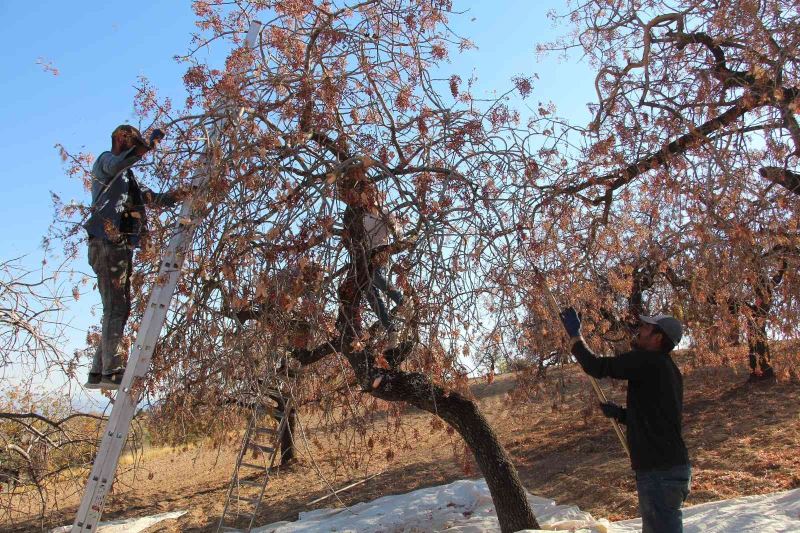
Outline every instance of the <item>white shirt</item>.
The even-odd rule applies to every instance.
[[[367,238],[369,249],[372,250],[380,246],[389,244],[390,231],[387,222],[394,224],[394,218],[390,215],[374,215],[366,212],[363,219],[363,222]]]

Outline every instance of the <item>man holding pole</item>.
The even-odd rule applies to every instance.
[[[643,316],[636,336],[632,342],[633,350],[613,357],[597,357],[586,345],[581,335],[581,320],[574,308],[569,307],[561,312],[560,317],[571,340],[571,351],[587,374],[595,378],[609,377],[628,381],[626,409],[611,403],[602,403],[601,407],[604,415],[626,425],[631,464],[636,476],[636,482],[644,533],[665,533],[682,532],[682,506],[689,493],[691,470],[687,449],[682,437],[681,422],[683,398],[682,375],[669,354],[682,338],[682,324],[670,315]]]

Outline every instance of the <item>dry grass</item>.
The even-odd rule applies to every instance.
[[[559,401],[555,381],[544,384],[533,394],[522,399],[513,394],[516,376],[500,376],[491,384],[476,380],[470,389],[513,458],[524,484],[532,492],[615,520],[636,516],[636,496],[632,475],[623,452],[607,420],[600,415],[588,383],[576,367],[565,370],[566,391]],[[791,383],[751,386],[743,385],[746,375],[727,368],[712,368],[687,372],[685,383],[685,435],[694,466],[694,482],[689,504],[800,487],[800,413],[800,386]],[[378,416],[369,427],[341,432],[327,432],[314,413],[302,414],[308,440],[299,442],[301,462],[279,473],[266,496],[259,517],[259,523],[296,518],[298,512],[309,509],[306,503],[329,493],[328,486],[339,487],[375,472],[384,472],[372,480],[315,506],[326,507],[344,505],[469,477],[473,465],[462,459],[460,441],[426,413],[410,410],[398,429],[392,417]],[[138,468],[124,473],[106,504],[105,519],[140,516],[185,508],[189,513],[177,521],[155,527],[152,531],[213,531],[221,511],[237,446],[232,445],[217,449],[202,446],[187,450],[154,450],[145,455]],[[344,440],[375,437],[372,453],[348,458],[349,468],[342,466],[341,450],[348,448]],[[60,496],[58,512],[47,518],[49,524],[70,523],[81,494]],[[624,402],[624,386],[602,383],[609,397]],[[2,525],[3,530],[30,530],[32,522]],[[393,444],[388,437],[402,432],[401,444]]]

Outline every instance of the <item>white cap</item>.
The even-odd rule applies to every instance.
[[[672,341],[676,347],[679,343],[683,334],[681,322],[672,316],[664,314],[659,314],[654,316],[648,316],[640,315],[640,319],[642,322],[652,324],[658,326],[661,331]]]

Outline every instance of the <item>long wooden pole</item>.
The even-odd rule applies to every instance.
[[[339,489],[337,489],[328,494],[324,496],[314,500],[308,503],[307,506],[310,506],[328,499],[337,495],[344,491],[362,484],[382,474],[385,471],[380,471],[366,478],[348,485]]]
[[[551,312],[560,317],[561,307],[550,289],[545,277],[538,269],[533,269],[539,279],[541,284],[548,296],[546,299],[551,309]],[[630,453],[625,436],[618,422],[614,418],[609,418],[620,442],[627,455],[630,457]],[[591,384],[599,400],[603,403],[607,403],[607,398],[596,379],[592,376],[588,376]]]

